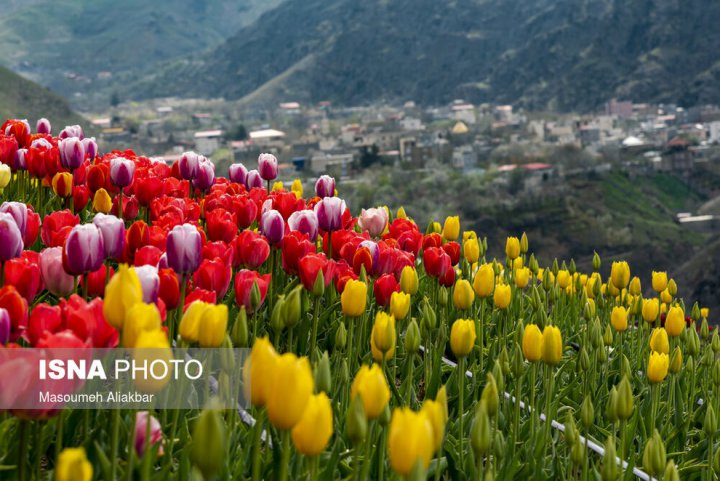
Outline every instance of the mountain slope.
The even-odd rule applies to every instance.
[[[245,97],[286,71],[292,73],[266,90],[266,95],[292,96],[307,100],[329,99],[349,105],[379,100],[414,100],[427,103],[441,103],[460,97],[473,101],[513,102],[537,109],[584,110],[595,108],[614,95],[640,101],[693,103],[720,101],[720,61],[713,55],[720,42],[720,3],[706,0],[640,0],[629,2],[618,0],[457,0],[441,2],[434,0],[288,0],[204,56],[167,65],[131,86],[137,96],[163,96],[167,95]]]
[[[150,68],[157,62],[191,54],[219,44],[240,28],[252,22],[263,12],[278,5],[281,0],[57,0],[34,0],[22,3],[13,1],[0,16],[0,62],[15,69],[66,95],[98,87],[97,72],[108,71],[117,74],[127,70]]]
[[[42,117],[49,118],[56,132],[66,125],[79,124],[86,125],[87,121],[72,111],[64,99],[43,87],[32,82],[0,66],[0,123],[9,118],[15,118],[28,119],[33,127],[36,120]]]

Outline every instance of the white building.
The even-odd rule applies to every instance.
[[[195,150],[202,155],[211,155],[219,148],[221,144],[223,131],[218,129],[215,130],[199,131],[194,134],[195,146]]]

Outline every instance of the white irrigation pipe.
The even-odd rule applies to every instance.
[[[580,442],[584,444],[587,443],[587,447],[602,457],[605,453],[604,447],[591,440],[579,435]],[[654,479],[648,474],[637,467],[633,467],[633,474],[644,481],[650,481]],[[551,420],[551,427],[564,433],[565,431],[565,425],[555,420]],[[442,362],[447,365],[456,368],[458,364],[442,356]],[[628,462],[616,456],[616,462],[621,465],[625,471],[628,466]],[[516,398],[507,392],[504,392],[504,398],[516,403]],[[520,399],[520,408],[532,411],[531,407],[527,405]],[[467,369],[465,372],[466,377],[473,378],[473,373]],[[544,422],[546,419],[545,413],[540,413],[540,420]],[[424,346],[419,346],[423,353],[425,352]]]

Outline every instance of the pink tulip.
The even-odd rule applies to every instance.
[[[317,180],[315,186],[315,191],[317,196],[321,198],[328,197],[333,197],[335,194],[336,184],[334,178],[330,176],[326,175],[321,175]]]
[[[73,292],[74,286],[74,279],[72,275],[67,274],[63,268],[62,257],[63,247],[52,247],[41,250],[39,259],[41,278],[47,290],[58,297],[64,297],[69,295]]]
[[[160,443],[158,450],[158,455],[163,454],[162,437],[162,429],[158,420],[154,417],[149,415],[147,411],[141,411],[136,413],[135,434],[135,449],[139,457],[143,457],[146,447],[148,447]],[[146,441],[148,415],[150,418],[150,438],[149,442]]]
[[[361,228],[369,233],[373,237],[379,237],[384,231],[388,221],[388,216],[387,211],[383,208],[372,208],[368,209],[362,209],[361,213],[358,219],[358,223]]]
[[[310,241],[315,242],[318,234],[318,218],[314,211],[310,210],[301,210],[292,213],[287,220],[291,231],[298,231],[308,235]]]
[[[271,245],[277,245],[281,243],[285,234],[285,224],[281,214],[276,210],[268,210],[262,214],[260,225],[260,231],[268,240]]]
[[[335,231],[342,228],[342,216],[345,210],[346,206],[344,201],[337,197],[326,197],[317,203],[314,210],[317,216],[320,229],[329,232]]]
[[[59,141],[60,161],[61,165],[65,168],[72,171],[78,168],[83,163],[85,156],[85,147],[80,138],[76,137],[68,137]]]
[[[267,153],[262,153],[258,158],[258,170],[261,178],[267,181],[271,181],[277,178],[278,172],[278,163],[277,159],[274,155]]]
[[[42,118],[37,121],[36,126],[36,132],[40,134],[50,134],[51,132],[51,125],[48,119],[44,118]]]

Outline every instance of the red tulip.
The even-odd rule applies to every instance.
[[[47,215],[44,219],[41,232],[41,238],[46,247],[63,247],[68,236],[74,226],[80,223],[80,219],[78,215],[73,215],[68,209],[60,211],[57,211]]]
[[[89,347],[87,343],[83,341],[74,334],[73,331],[68,329],[57,333],[52,333],[46,332],[44,336],[37,343],[36,347],[41,348],[75,349]]]
[[[447,270],[451,269],[451,260],[449,255],[440,247],[431,247],[424,250],[424,262],[426,273],[432,277],[439,278],[444,275]]]
[[[222,208],[218,208],[210,212],[206,213],[206,230],[208,238],[212,241],[216,241],[220,240],[225,242],[229,242],[236,237],[237,229],[237,224],[234,215]]]
[[[150,243],[150,231],[148,225],[142,220],[133,223],[127,231],[126,236],[126,250],[130,257],[133,258],[136,251],[140,248]]]
[[[371,274],[373,271],[373,260],[369,248],[365,247],[359,247],[355,252],[352,263],[355,274],[360,275],[363,265],[367,274]]]
[[[235,298],[238,306],[244,306],[247,312],[251,313],[260,308],[264,302],[266,297],[269,285],[272,279],[272,274],[261,275],[254,271],[243,269],[236,274],[234,283],[235,293]],[[253,306],[251,300],[252,289],[254,284],[257,284],[260,295],[259,305]]]
[[[23,243],[26,249],[28,249],[34,244],[37,239],[40,230],[41,220],[39,214],[33,211],[29,205],[26,225],[26,229],[23,238]]]
[[[326,288],[333,279],[333,265],[329,262],[324,253],[318,254],[306,254],[298,263],[299,276],[303,285],[308,291],[312,291],[320,271],[323,272],[324,287]]]
[[[441,286],[448,287],[452,287],[455,283],[456,274],[454,268],[451,267],[446,270],[444,274],[439,277],[439,282]]]
[[[41,279],[39,263],[39,253],[31,251],[24,251],[21,257],[15,258],[10,260],[5,263],[5,285],[15,286],[19,293],[26,299],[28,303],[32,302],[38,292],[41,288]]]
[[[432,233],[425,236],[422,242],[422,246],[423,250],[425,250],[431,247],[442,247],[443,243],[442,242],[442,236],[437,233]]]
[[[60,305],[62,312],[65,327],[73,332],[79,339],[84,340],[86,344],[97,348],[109,348],[117,346],[119,337],[118,331],[107,323],[104,317],[103,310],[103,301],[97,297],[88,303],[78,295],[72,295],[68,300],[62,299]]]
[[[180,289],[180,282],[176,273],[170,268],[158,269],[160,281],[159,297],[165,304],[167,308],[171,310],[176,309],[179,303]]]
[[[301,259],[307,255],[315,252],[315,245],[309,241],[307,234],[304,234],[297,231],[291,231],[284,237],[282,248],[282,261],[283,269],[289,274],[298,275],[298,264]]]
[[[128,196],[124,195],[122,198],[123,219],[127,221],[133,220],[137,217],[139,210],[139,204],[138,200],[136,196]],[[113,197],[113,202],[111,212],[113,215],[117,216],[118,212],[118,208],[119,196]]]
[[[134,265],[137,267],[145,265],[157,266],[163,253],[163,251],[156,247],[152,245],[147,245],[140,248],[135,252],[134,261]]]
[[[447,253],[451,260],[451,265],[455,266],[459,263],[460,257],[461,248],[459,243],[452,241],[447,243],[442,246],[443,250]]]
[[[10,337],[11,341],[16,341],[24,332],[27,326],[28,316],[28,303],[22,296],[14,286],[6,285],[0,289],[0,307],[6,309],[10,315],[11,323],[11,330]]]
[[[108,190],[110,189],[109,164],[104,163],[99,163],[88,166],[86,177],[86,183],[88,187],[93,194],[101,188]]]
[[[235,240],[235,261],[236,265],[256,269],[262,265],[268,259],[270,252],[270,246],[266,239],[261,235],[251,231],[244,231],[239,234]]]
[[[160,196],[164,193],[165,189],[162,179],[155,177],[147,177],[139,178],[137,175],[133,186],[135,194],[140,205],[146,207],[150,206],[152,201]]]
[[[86,281],[87,283],[87,293],[91,298],[98,297],[104,297],[106,283],[107,279],[112,278],[115,271],[111,266],[108,275],[107,270],[108,268],[104,263],[100,268],[83,276],[82,282],[83,286]]]
[[[258,216],[259,209],[255,202],[245,195],[238,195],[232,201],[233,207],[236,217],[237,224],[240,229],[245,229],[251,226]]]
[[[183,308],[183,312],[193,301],[202,301],[208,303],[215,304],[217,300],[217,296],[215,292],[203,289],[197,288],[190,293],[186,296]]]
[[[201,263],[199,267],[193,275],[194,284],[198,288],[214,291],[217,295],[217,299],[222,299],[225,295],[229,287],[230,281],[232,277],[232,269],[230,265],[223,262],[219,259],[211,260],[204,259]]]
[[[62,327],[62,321],[61,308],[58,306],[52,306],[46,303],[41,303],[34,307],[29,317],[26,335],[31,345],[35,346],[46,332],[53,333],[57,332]]]
[[[207,242],[202,248],[202,258],[212,260],[218,258],[227,265],[232,265],[236,267],[240,264],[236,264],[235,255],[236,250],[235,247],[235,242],[228,244],[221,241],[214,242]]]
[[[392,293],[400,291],[400,286],[395,277],[391,274],[384,274],[376,280],[373,287],[373,291],[377,304],[384,307],[389,304]]]

